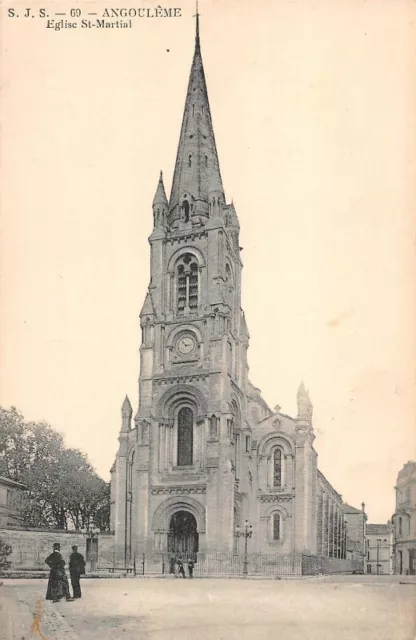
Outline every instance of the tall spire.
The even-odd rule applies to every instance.
[[[186,193],[194,203],[193,212],[208,212],[209,195],[214,194],[224,199],[224,194],[217,153],[201,53],[199,31],[199,14],[197,5],[195,47],[189,80],[172,185],[169,206],[171,220],[179,218],[181,199]]]

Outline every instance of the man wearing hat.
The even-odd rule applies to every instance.
[[[85,561],[83,555],[80,553],[78,553],[78,548],[75,544],[72,548],[72,554],[70,555],[69,564],[70,575],[74,598],[81,598],[81,594],[80,579],[81,575],[85,575]]]
[[[47,600],[52,600],[54,603],[59,602],[61,598],[65,597],[67,601],[73,601],[74,599],[70,597],[69,585],[65,570],[65,563],[60,552],[60,543],[54,543],[53,547],[53,551],[44,562],[50,567],[50,571],[46,597]]]

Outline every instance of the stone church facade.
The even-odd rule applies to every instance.
[[[249,379],[247,359],[249,334],[241,303],[241,261],[239,241],[239,222],[234,205],[226,202],[219,165],[203,67],[197,18],[196,39],[170,197],[168,201],[161,174],[153,201],[154,228],[150,238],[151,279],[140,316],[142,336],[140,351],[139,405],[135,414],[127,396],[123,404],[119,447],[111,473],[111,524],[117,548],[128,563],[139,554],[158,552],[194,554],[212,551],[230,553],[238,551],[236,528],[247,520],[254,528],[249,551],[284,554],[299,552],[344,558],[347,534],[341,497],[318,470],[311,401],[302,383],[297,394],[298,415],[293,418],[269,407]]]

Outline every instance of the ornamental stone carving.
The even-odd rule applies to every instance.
[[[260,495],[260,502],[265,503],[271,503],[290,502],[293,500],[293,496],[288,494],[262,494],[264,495]]]
[[[205,485],[187,485],[185,486],[154,486],[151,490],[152,495],[175,495],[204,494],[206,493],[206,489]]]

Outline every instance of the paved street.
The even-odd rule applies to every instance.
[[[0,635],[0,640],[29,640],[36,606],[43,608],[38,618],[40,631],[47,640],[118,640],[174,640],[275,640],[279,638],[286,640],[414,640],[416,634],[414,608],[416,597],[416,584],[399,584],[399,577],[351,576],[313,579],[285,580],[261,580],[209,579],[194,580],[152,579],[90,579],[82,581],[83,599],[75,602],[54,604],[43,600],[47,582],[39,580],[8,580],[0,588],[1,618],[7,622]],[[34,627],[32,637],[42,638]]]

